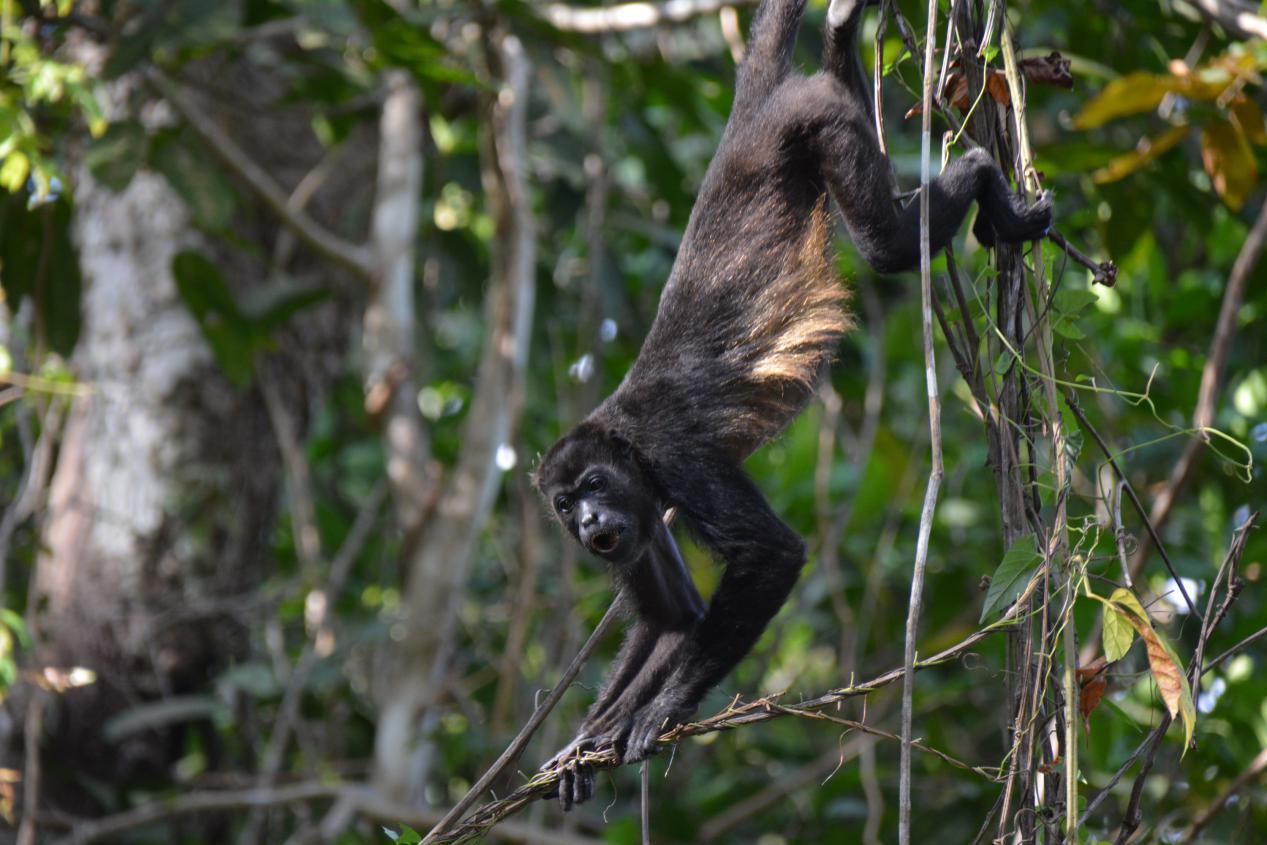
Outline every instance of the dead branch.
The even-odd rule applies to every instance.
[[[686,22],[699,17],[720,12],[727,7],[755,4],[756,0],[663,0],[663,2],[629,2],[605,8],[575,7],[555,2],[544,9],[544,16],[556,29],[587,34],[612,33]]]

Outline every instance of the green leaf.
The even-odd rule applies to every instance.
[[[1027,535],[1016,540],[1008,550],[992,577],[980,618],[983,623],[994,612],[1004,610],[1011,605],[1023,591],[1042,560],[1042,556],[1038,553],[1033,535]]]
[[[299,312],[326,299],[330,293],[322,288],[302,285],[288,278],[279,277],[264,285],[253,289],[243,295],[240,306],[243,315],[263,333],[268,334],[282,327]]]
[[[401,824],[401,832],[396,832],[385,826],[382,827],[383,832],[397,845],[418,845],[422,840],[421,835],[407,825]]]
[[[1135,629],[1129,620],[1110,603],[1104,603],[1103,608],[1102,640],[1106,659],[1111,663],[1122,658],[1129,650],[1134,641]]]
[[[232,218],[235,207],[235,197],[233,189],[223,177],[218,167],[204,156],[193,140],[185,135],[167,132],[156,136],[153,143],[152,165],[167,178],[168,182],[189,208],[196,223],[210,230],[223,230]]]
[[[1091,290],[1063,287],[1054,294],[1053,305],[1058,313],[1068,316],[1074,316],[1078,314],[1090,305],[1098,302],[1098,296]]]
[[[144,161],[147,153],[148,141],[144,127],[134,120],[110,124],[104,135],[92,145],[85,157],[85,162],[96,181],[117,192],[125,188]]]
[[[78,256],[70,235],[72,207],[65,197],[32,208],[28,207],[28,193],[24,190],[14,194],[0,197],[0,283],[14,310],[24,297],[31,298],[40,316],[48,345],[62,356],[69,356],[77,341],[81,327],[80,296],[82,281]]]
[[[995,373],[1001,376],[1006,375],[1013,365],[1015,361],[1015,356],[1010,349],[1004,349],[996,358],[993,365]]]
[[[1053,324],[1053,331],[1057,334],[1068,339],[1075,340],[1080,340],[1085,339],[1086,335],[1075,323],[1069,320],[1061,320]]]
[[[241,313],[231,292],[217,269],[203,255],[190,251],[184,251],[173,257],[172,270],[177,289],[199,326],[219,367],[237,387],[247,387],[253,376],[254,360],[258,345],[254,327]]]

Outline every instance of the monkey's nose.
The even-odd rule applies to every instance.
[[[591,510],[586,510],[582,517],[581,522],[581,527],[588,527],[598,522],[598,517],[597,513]]]

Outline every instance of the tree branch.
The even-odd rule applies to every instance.
[[[850,699],[865,696],[905,678],[905,667],[896,667],[863,683],[853,684],[792,705],[778,705],[769,698],[731,706],[706,719],[680,726],[662,736],[659,741],[662,746],[670,746],[681,738],[729,730],[789,715],[811,718],[824,718],[817,711],[833,708]],[[552,795],[560,778],[560,768],[538,772],[529,782],[505,798],[485,804],[450,832],[431,841],[429,845],[452,845],[476,840],[486,835],[495,825],[543,797]],[[925,659],[916,661],[912,668],[918,671],[958,658],[988,636],[1009,628],[1042,579],[1036,576],[998,623],[975,632],[955,645]],[[578,759],[586,766],[597,769],[610,769],[621,765],[613,750],[585,753]],[[870,733],[877,733],[876,729],[856,723],[829,717],[833,721]],[[918,741],[911,745],[922,751],[943,756]],[[957,765],[985,774],[985,770],[952,760]]]

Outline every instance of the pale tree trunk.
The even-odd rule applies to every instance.
[[[484,156],[484,184],[497,227],[485,311],[486,334],[471,404],[463,431],[461,455],[442,488],[437,492],[434,512],[424,514],[418,541],[408,549],[407,583],[402,604],[403,637],[386,652],[381,668],[380,715],[375,745],[374,778],[376,787],[391,799],[419,800],[431,764],[431,735],[469,569],[508,463],[513,465],[510,441],[522,403],[522,386],[535,294],[534,222],[529,202],[524,158],[529,66],[524,50],[514,35],[493,35],[496,68],[504,83],[491,104]],[[380,168],[388,173],[391,143],[385,119]],[[408,280],[387,274],[384,281],[402,285]]]
[[[217,372],[201,333],[176,292],[170,270],[173,254],[194,243],[185,207],[161,176],[142,171],[117,195],[82,175],[77,190],[74,229],[84,280],[82,335],[71,364],[91,393],[76,400],[70,410],[49,497],[35,582],[36,630],[43,664],[86,667],[97,672],[97,682],[61,697],[62,717],[48,720],[51,749],[63,763],[84,765],[85,773],[113,779],[171,761],[163,730],[143,730],[109,745],[102,736],[102,721],[137,703],[205,686],[209,669],[246,645],[244,621],[226,614],[249,583],[268,522],[273,494],[271,443],[264,420]]]

